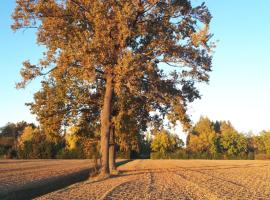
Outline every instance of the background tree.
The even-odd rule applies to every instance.
[[[28,159],[42,159],[46,158],[47,159],[52,158],[56,158],[56,156],[58,152],[62,147],[62,143],[55,143],[49,140],[39,127],[34,128],[30,126],[27,126],[24,130],[20,137],[18,139],[19,143],[18,148],[18,156],[19,158]]]
[[[139,138],[139,153],[138,158],[144,159],[149,158],[150,158],[151,154],[151,145],[152,139],[150,133],[145,133],[147,134],[141,134]]]
[[[256,147],[258,153],[262,153],[265,154],[270,155],[270,132],[268,131],[262,131],[259,135],[255,137]]]
[[[237,131],[233,126],[230,121],[220,121],[219,124],[220,128],[219,130],[221,131],[218,131],[222,134],[226,132],[237,132]]]
[[[71,150],[75,149],[78,144],[78,139],[79,141],[77,134],[76,136],[76,132],[77,132],[79,128],[77,127],[71,127],[65,135],[65,139],[67,148],[70,150]]]
[[[251,132],[250,132],[244,136],[247,138],[247,145],[248,159],[254,160],[255,159],[256,149],[256,136]]]
[[[34,128],[35,126],[34,124],[21,121],[22,122],[14,123],[8,123],[4,126],[0,128],[0,156],[4,156],[8,158],[13,158],[17,157],[18,144],[17,140],[21,135],[22,134],[25,127],[29,126]]]
[[[230,121],[221,121],[220,124],[220,134],[221,132],[220,141],[220,145],[222,153],[226,155],[226,156],[230,158],[245,157],[245,154],[247,154],[248,146],[248,141],[247,136],[245,136],[237,131],[232,125]]]
[[[245,136],[234,131],[225,131],[222,135],[220,141],[222,152],[230,158],[231,156],[231,158],[244,157],[244,154],[247,154],[247,148],[248,146],[247,139]]]
[[[183,147],[184,143],[177,135],[174,135],[170,133],[166,130],[165,129],[159,130],[161,131],[154,129],[152,135],[153,133],[154,137],[151,143],[151,147],[152,151],[157,152],[161,155],[161,158],[165,158],[167,154],[168,154],[175,151],[179,148]]]
[[[18,145],[21,147],[23,147],[25,142],[30,141],[32,140],[35,133],[36,132],[38,131],[36,127],[33,128],[32,126],[29,126],[25,127],[22,133],[18,139]]]
[[[217,133],[215,132],[215,128],[213,122],[210,121],[209,118],[205,117],[201,117],[197,123],[194,126],[192,133],[189,134],[189,139],[187,148],[193,153],[203,154],[207,157],[211,156],[212,157],[216,156],[219,152],[218,151],[218,143],[219,137]]]
[[[12,123],[8,123],[4,126],[0,128],[0,136],[7,137],[11,137],[16,138],[20,136],[25,128],[25,127],[29,126],[34,127],[36,126],[32,123],[30,123],[30,124],[24,121],[20,121],[22,122]]]

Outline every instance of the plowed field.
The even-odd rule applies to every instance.
[[[0,160],[0,199],[28,199],[36,196],[42,194],[55,190],[87,178],[89,174],[90,169],[93,165],[93,160]]]
[[[94,182],[90,180],[78,183],[57,191],[39,197],[39,199],[116,199],[114,200],[128,199],[205,199],[270,199],[270,161],[226,161],[192,160],[135,160],[119,167],[121,173],[109,179]]]

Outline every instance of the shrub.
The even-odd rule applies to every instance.
[[[63,149],[60,150],[56,156],[57,159],[82,159],[86,158],[82,150],[83,149],[78,148],[70,150],[68,149],[63,148]]]
[[[152,152],[151,155],[151,159],[188,159],[189,157],[185,149],[179,148],[181,149],[177,149],[176,151],[165,154],[161,152]]]
[[[270,155],[269,154],[265,154],[261,153],[262,154],[255,154],[255,160],[270,160]]]
[[[12,147],[4,145],[0,145],[0,157],[4,157],[6,154],[7,156],[8,150]]]

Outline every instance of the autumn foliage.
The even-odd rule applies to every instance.
[[[177,121],[181,122],[186,131],[190,126],[190,119],[186,112],[188,103],[201,96],[194,83],[208,81],[211,68],[211,50],[213,46],[210,42],[209,24],[211,20],[211,16],[205,4],[193,6],[189,0],[165,0],[159,1],[137,0],[133,1],[119,0],[110,0],[106,1],[94,0],[89,1],[81,0],[16,0],[17,5],[13,14],[14,23],[13,30],[35,28],[37,32],[37,43],[43,45],[46,49],[39,63],[33,64],[29,61],[25,61],[21,70],[22,81],[17,84],[18,88],[24,87],[28,82],[37,77],[43,77],[41,90],[35,94],[35,100],[31,105],[32,112],[37,115],[42,131],[50,135],[52,141],[57,142],[59,134],[63,134],[66,128],[74,126],[81,127],[87,131],[88,137],[100,138],[100,147],[102,159],[101,175],[109,176],[109,157],[114,161],[115,144],[117,143],[123,148],[136,148],[137,138],[149,126],[161,129],[163,125],[162,121],[166,117],[171,124],[175,125]],[[159,113],[153,116],[152,112]]]

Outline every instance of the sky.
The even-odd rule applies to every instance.
[[[196,122],[200,116],[207,116],[212,120],[230,120],[236,129],[245,133],[252,132],[257,133],[263,130],[270,130],[270,59],[270,28],[269,24],[270,14],[269,10],[270,6],[270,1],[262,0],[227,0],[223,1],[213,0],[205,0],[207,6],[208,6],[213,17],[210,27],[210,31],[214,34],[213,40],[217,41],[217,47],[213,56],[213,70],[210,74],[210,80],[209,84],[199,85],[199,89],[202,95],[202,98],[189,105],[189,113],[193,122]],[[15,0],[3,0],[0,9],[0,127],[3,126],[8,122],[16,122],[20,121],[35,122],[35,116],[31,115],[29,110],[25,103],[32,101],[34,92],[38,90],[40,85],[38,80],[32,82],[24,89],[19,90],[15,89],[15,83],[20,81],[20,69],[24,60],[29,60],[33,63],[37,62],[42,56],[43,47],[39,46],[35,43],[36,37],[34,30],[19,31],[15,33],[10,28],[12,21],[10,17],[15,6]],[[200,3],[200,0],[192,0],[196,4]]]

